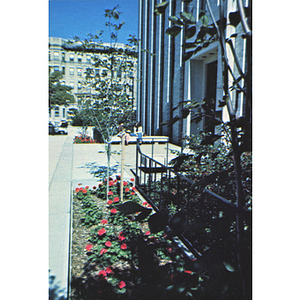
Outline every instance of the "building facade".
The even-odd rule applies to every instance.
[[[219,106],[219,101],[224,99],[224,51],[231,72],[227,81],[232,83],[232,90],[229,95],[233,109],[238,117],[245,115],[245,94],[241,92],[234,93],[237,89],[245,86],[244,75],[247,70],[246,47],[246,41],[241,23],[236,21],[238,6],[238,0],[209,0],[209,8],[206,0],[194,0],[190,1],[172,0],[167,1],[155,0],[139,0],[139,33],[138,86],[137,119],[143,127],[144,131],[147,135],[167,135],[173,143],[180,144],[185,137],[198,132],[207,130],[207,122],[204,115],[200,122],[193,122],[193,115],[191,111],[183,120],[184,111],[187,101],[195,101],[202,105],[205,99],[211,99],[211,107],[215,116],[225,121],[229,120],[227,109]],[[220,25],[220,15],[223,14],[225,22],[224,29],[226,45],[224,50],[215,31],[208,43],[194,43],[204,38],[197,34],[204,27],[213,29],[213,19],[208,11],[211,11],[216,23]],[[184,18],[182,11],[193,17],[195,22],[182,22],[182,25],[177,25],[174,20],[176,16],[181,22]],[[167,34],[167,30],[176,27],[182,28],[177,35]],[[188,59],[184,58],[192,50],[193,54]],[[189,34],[193,30],[197,31],[191,38]],[[244,0],[243,5],[247,9],[248,1]],[[233,55],[230,43],[235,50]],[[212,128],[213,133],[219,129]]]
[[[49,109],[49,120],[55,124],[59,124],[63,120],[69,119],[75,110],[80,109],[87,100],[94,102],[96,98],[95,95],[98,93],[95,88],[85,84],[85,74],[88,69],[93,69],[94,74],[99,76],[108,70],[100,66],[95,68],[94,60],[105,59],[106,54],[111,53],[111,45],[106,43],[89,48],[83,48],[81,43],[71,43],[64,39],[56,37],[49,37],[49,64],[50,72],[59,71],[63,73],[62,83],[73,88],[73,94],[75,99],[75,103],[67,107],[59,106]],[[122,84],[127,84],[128,88],[127,93],[133,102],[134,108],[136,104],[136,84],[137,54],[136,49],[122,44],[115,44],[114,46],[118,51],[115,56],[121,58],[126,50],[127,52],[127,61],[131,63],[129,76],[122,70],[115,71],[113,75],[115,80],[116,81]]]

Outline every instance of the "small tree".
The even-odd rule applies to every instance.
[[[101,31],[94,35],[89,34],[89,39],[80,42],[83,50],[94,53],[92,60],[92,67],[86,69],[84,79],[82,82],[83,90],[81,98],[86,99],[84,91],[93,91],[92,95],[93,101],[85,101],[83,109],[87,111],[92,118],[94,127],[99,131],[106,146],[106,150],[108,163],[107,172],[107,179],[110,175],[110,162],[112,137],[117,134],[119,125],[123,122],[123,126],[128,128],[134,124],[135,117],[133,89],[134,74],[136,65],[135,60],[137,53],[133,47],[128,45],[124,48],[118,48],[118,33],[124,24],[124,21],[118,24],[112,23],[112,20],[119,20],[120,13],[115,6],[113,9],[105,9],[105,16],[110,20],[105,24],[109,31],[111,40],[108,46],[104,45],[100,39],[103,32]],[[137,45],[137,41],[134,35],[130,35],[129,42],[133,46]],[[95,72],[96,68],[100,72]],[[97,53],[101,53],[100,57]],[[107,193],[109,186],[107,185]]]
[[[71,103],[75,102],[74,96],[72,94],[72,87],[61,84],[59,80],[63,78],[63,74],[59,71],[55,71],[51,73],[49,68],[49,108],[53,108],[53,107],[58,105],[58,106],[62,105],[67,106]]]

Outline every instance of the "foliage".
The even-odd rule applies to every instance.
[[[79,135],[81,136],[75,136],[74,140],[74,144],[82,144],[84,143],[87,144],[85,143],[90,144],[96,143],[98,142],[89,136],[85,136]]]
[[[71,92],[72,91],[72,87],[61,84],[60,80],[63,76],[61,72],[57,71],[50,73],[50,69],[49,71],[49,107],[52,108],[57,105],[63,105],[67,106],[71,103],[74,103],[75,101],[74,97]]]
[[[120,204],[120,182],[118,177],[114,181],[111,177],[108,183],[110,187],[108,202],[105,197],[107,181],[100,182],[98,186],[91,188],[78,186],[75,191],[77,198],[82,201],[83,225],[91,228],[90,234],[85,249],[87,257],[86,269],[82,271],[88,279],[82,278],[72,278],[73,299],[96,299],[100,293],[102,299],[150,299],[154,297],[158,299],[194,299],[200,291],[203,280],[201,273],[191,269],[191,261],[187,260],[178,246],[169,235],[162,230],[151,232],[147,223],[155,214],[148,202],[142,202],[137,195],[132,181],[124,183],[124,202]],[[93,218],[98,205],[98,211],[101,215]]]

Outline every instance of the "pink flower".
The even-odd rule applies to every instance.
[[[118,285],[120,289],[124,288],[126,285],[124,281],[121,281]]]
[[[114,182],[112,181],[110,181],[109,184],[109,186],[114,186]]]
[[[101,219],[101,224],[107,224],[109,222],[105,219],[103,219],[102,221]]]
[[[107,252],[107,249],[104,248],[100,250],[100,255],[101,255]]]
[[[108,266],[106,270],[106,273],[109,274],[113,274],[114,273],[112,267],[110,266]]]
[[[120,232],[118,238],[121,242],[122,241],[126,239],[126,238],[123,234],[123,232]]]
[[[114,202],[119,202],[119,197],[115,197],[114,200]]]
[[[100,236],[105,234],[106,232],[105,228],[101,228],[98,232],[99,237]]]
[[[129,188],[125,188],[125,192],[129,192],[131,190]]]
[[[87,251],[92,251],[90,250],[94,247],[90,244],[87,244],[85,248]]]
[[[148,231],[144,234],[148,236],[150,235],[150,231]]]
[[[143,202],[143,205],[146,206],[148,205],[148,202],[144,201],[146,202]]]
[[[122,244],[120,248],[123,250],[126,250],[127,248],[127,246],[125,242],[124,244]]]
[[[167,250],[170,254],[172,252],[172,248],[167,248]]]
[[[190,274],[193,272],[189,270],[184,270],[185,273]]]
[[[109,205],[110,205],[114,202],[112,200],[108,200],[107,203]]]
[[[102,277],[106,277],[107,276],[107,272],[105,270],[101,270],[98,274],[101,278],[102,280]]]
[[[116,210],[115,208],[111,210],[111,213],[116,214],[117,212],[117,208]]]
[[[112,243],[109,241],[108,241],[104,244],[108,247],[111,247]]]
[[[113,193],[114,192],[110,191],[108,192],[108,196],[113,195]]]

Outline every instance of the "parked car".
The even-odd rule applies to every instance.
[[[68,124],[68,122],[62,122],[59,126],[55,126],[53,123],[49,122],[49,134],[52,135],[63,135],[68,134],[67,128]]]

